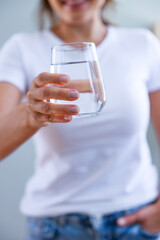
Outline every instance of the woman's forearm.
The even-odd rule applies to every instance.
[[[28,139],[39,129],[38,127],[34,127],[30,124],[29,119],[29,114],[26,107],[26,103],[23,103],[16,107],[15,109],[8,113],[0,117],[0,160],[1,160],[7,156],[20,146],[23,143]]]
[[[18,105],[21,98],[21,94],[19,90],[14,86],[8,83],[1,83],[0,90],[0,160],[7,156],[11,153],[34,134],[38,129],[51,123],[67,123],[72,121],[72,115],[78,114],[79,109],[77,105],[73,104],[53,104],[43,100],[46,99],[56,99],[70,101],[74,101],[79,98],[79,94],[77,90],[64,88],[60,88],[59,86],[63,86],[69,83],[69,77],[63,74],[41,73],[34,79],[30,88],[27,94],[28,101],[26,103]],[[54,84],[54,87],[45,86],[49,84]],[[12,96],[12,98],[8,98],[8,96]]]

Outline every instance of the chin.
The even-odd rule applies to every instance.
[[[90,22],[92,20],[90,18],[86,17],[82,16],[84,17],[77,18],[69,19],[65,21],[66,23],[72,26],[79,26],[84,25]]]

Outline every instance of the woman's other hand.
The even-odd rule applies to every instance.
[[[138,223],[142,226],[143,229],[151,233],[160,233],[160,198],[159,198],[156,203],[151,204],[143,208],[132,214],[119,218],[117,222],[119,226],[121,226],[123,227]]]
[[[27,95],[28,99],[27,108],[31,116],[30,120],[31,124],[35,127],[39,127],[48,125],[50,123],[66,123],[72,121],[72,115],[78,114],[79,110],[77,105],[69,104],[60,104],[52,103],[46,100],[54,99],[59,100],[74,101],[79,98],[79,93],[77,90],[63,87],[69,83],[69,76],[63,74],[59,74],[47,73],[44,72],[39,74],[33,81],[32,85]]]

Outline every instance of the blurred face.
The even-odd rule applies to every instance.
[[[75,25],[80,24],[84,24],[91,20],[96,16],[100,18],[101,17],[100,14],[103,6],[106,1],[104,0],[48,0],[48,2],[51,8],[55,11],[58,16],[60,20],[68,24]]]

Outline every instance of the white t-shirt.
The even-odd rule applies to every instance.
[[[98,57],[107,96],[107,102],[103,110],[99,116],[93,118],[83,119],[75,119],[70,123],[67,124],[57,123],[41,129],[34,135],[36,154],[35,172],[27,184],[24,196],[21,203],[21,211],[25,214],[31,216],[52,216],[72,212],[78,212],[99,215],[126,209],[154,200],[158,194],[158,181],[157,172],[151,161],[150,151],[147,143],[146,136],[150,115],[150,109],[148,93],[160,89],[160,44],[154,35],[147,30],[141,29],[129,29],[113,27],[109,27],[108,34],[103,41],[97,48]],[[52,46],[64,42],[48,30],[44,30],[34,34],[18,34],[12,37],[3,47],[0,54],[0,81],[7,81],[16,86],[25,95],[31,84],[34,77],[44,71],[49,71],[50,67],[50,50]]]

